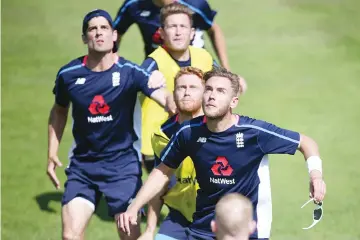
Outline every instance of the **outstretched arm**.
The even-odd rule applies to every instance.
[[[308,170],[310,177],[310,193],[315,201],[323,201],[326,191],[326,186],[323,180],[322,175],[322,164],[317,143],[311,138],[305,135],[292,131],[280,128],[272,124],[265,122],[261,121],[257,121],[256,123],[259,130],[258,141],[260,147],[264,154],[295,154],[296,150],[299,150],[303,154],[307,164]]]
[[[144,239],[153,239],[155,235],[156,231],[157,224],[160,214],[163,204],[162,196],[165,194],[167,187],[165,186],[162,191],[158,194],[151,200],[150,200],[148,205],[147,220],[147,226],[145,231],[139,239],[139,240]]]
[[[122,231],[128,233],[130,236],[130,227],[129,223],[135,225],[137,224],[136,219],[137,221],[137,214],[142,207],[157,195],[161,193],[164,188],[175,170],[166,166],[165,164],[161,163],[158,167],[153,169],[145,183],[141,188],[133,202],[130,205],[125,213],[120,214],[117,220],[118,226]]]

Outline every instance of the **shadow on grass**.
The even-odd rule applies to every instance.
[[[50,207],[50,202],[56,202],[60,204],[62,199],[63,192],[46,192],[48,193],[43,193],[36,196],[34,198],[40,210],[45,212],[52,213],[57,213],[58,211],[53,208]],[[102,197],[98,205],[95,213],[101,220],[110,222],[114,219],[108,215],[108,211],[107,204],[104,199],[103,197]],[[164,213],[161,213],[160,216],[159,222],[161,223],[164,219],[166,217]],[[144,215],[142,218],[142,223],[146,223],[146,218]],[[147,207],[146,206],[144,210],[145,214],[147,211]]]

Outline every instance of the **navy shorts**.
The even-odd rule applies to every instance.
[[[142,185],[141,174],[141,164],[138,160],[137,153],[132,148],[123,152],[116,153],[114,156],[108,159],[92,162],[81,162],[74,159],[71,162],[69,166],[65,171],[67,176],[67,180],[65,183],[65,190],[62,201],[62,206],[68,203],[73,199],[77,197],[81,197],[93,203],[96,208],[102,195],[104,195],[106,202],[107,202],[109,215],[113,217],[117,213],[125,212],[132,199],[135,197]]]
[[[170,208],[169,209],[169,213],[162,223],[161,224],[158,232],[156,236],[155,235],[155,240],[187,240],[187,236],[185,232],[187,227],[190,225],[190,222],[178,211],[174,209]]]

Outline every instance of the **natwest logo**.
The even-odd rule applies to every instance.
[[[112,115],[104,116],[105,115],[109,113],[110,109],[110,108],[105,101],[102,95],[96,95],[93,99],[88,109],[92,115],[102,115],[100,116],[92,117],[88,117],[88,122],[91,123],[97,123],[104,122],[113,121]]]
[[[232,174],[233,170],[233,168],[229,165],[228,160],[224,157],[217,157],[215,164],[213,165],[211,169],[214,175],[217,176],[229,176]]]
[[[231,176],[232,172],[233,174],[233,169],[228,162],[229,161],[225,158],[227,157],[219,156],[216,160],[214,165],[211,168],[212,173],[216,176],[224,176],[226,177]],[[235,178],[231,179],[226,178],[210,177],[210,181],[211,183],[220,184],[225,184],[230,185],[235,184]]]

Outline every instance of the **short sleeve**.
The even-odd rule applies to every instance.
[[[131,5],[133,1],[125,1],[121,7],[120,8],[113,23],[115,29],[117,30],[119,34],[124,34],[128,29],[134,22],[134,20],[131,15],[130,12],[131,10],[130,5]]]
[[[194,27],[203,30],[207,30],[211,28],[212,27],[214,18],[217,13],[216,11],[212,10],[210,6],[207,1],[203,0],[196,0],[186,1],[180,0],[178,2],[188,7],[195,13],[194,16]]]
[[[299,146],[300,140],[300,133],[280,128],[270,123],[262,121],[258,121],[258,127],[257,127],[259,131],[258,136],[258,143],[260,147],[264,154],[289,154],[294,155]]]
[[[141,65],[142,68],[146,70],[146,71],[150,73],[156,70],[158,70],[158,66],[155,60],[154,59],[149,57],[150,58],[146,58]]]
[[[135,65],[133,69],[133,78],[137,88],[137,91],[141,91],[142,93],[148,97],[150,97],[153,92],[158,89],[154,88],[152,89],[148,87],[148,82],[150,75],[151,74],[144,69],[136,65]]]
[[[174,169],[177,169],[185,158],[188,156],[187,153],[185,146],[185,140],[184,131],[181,131],[181,128],[177,133],[173,135],[168,144],[163,150],[161,153],[160,158],[161,162],[162,162],[167,166]]]
[[[70,99],[69,95],[68,90],[64,82],[62,75],[58,75],[56,81],[55,80],[55,85],[53,89],[53,94],[55,94],[55,102],[59,105],[63,107],[68,107],[70,103]]]

